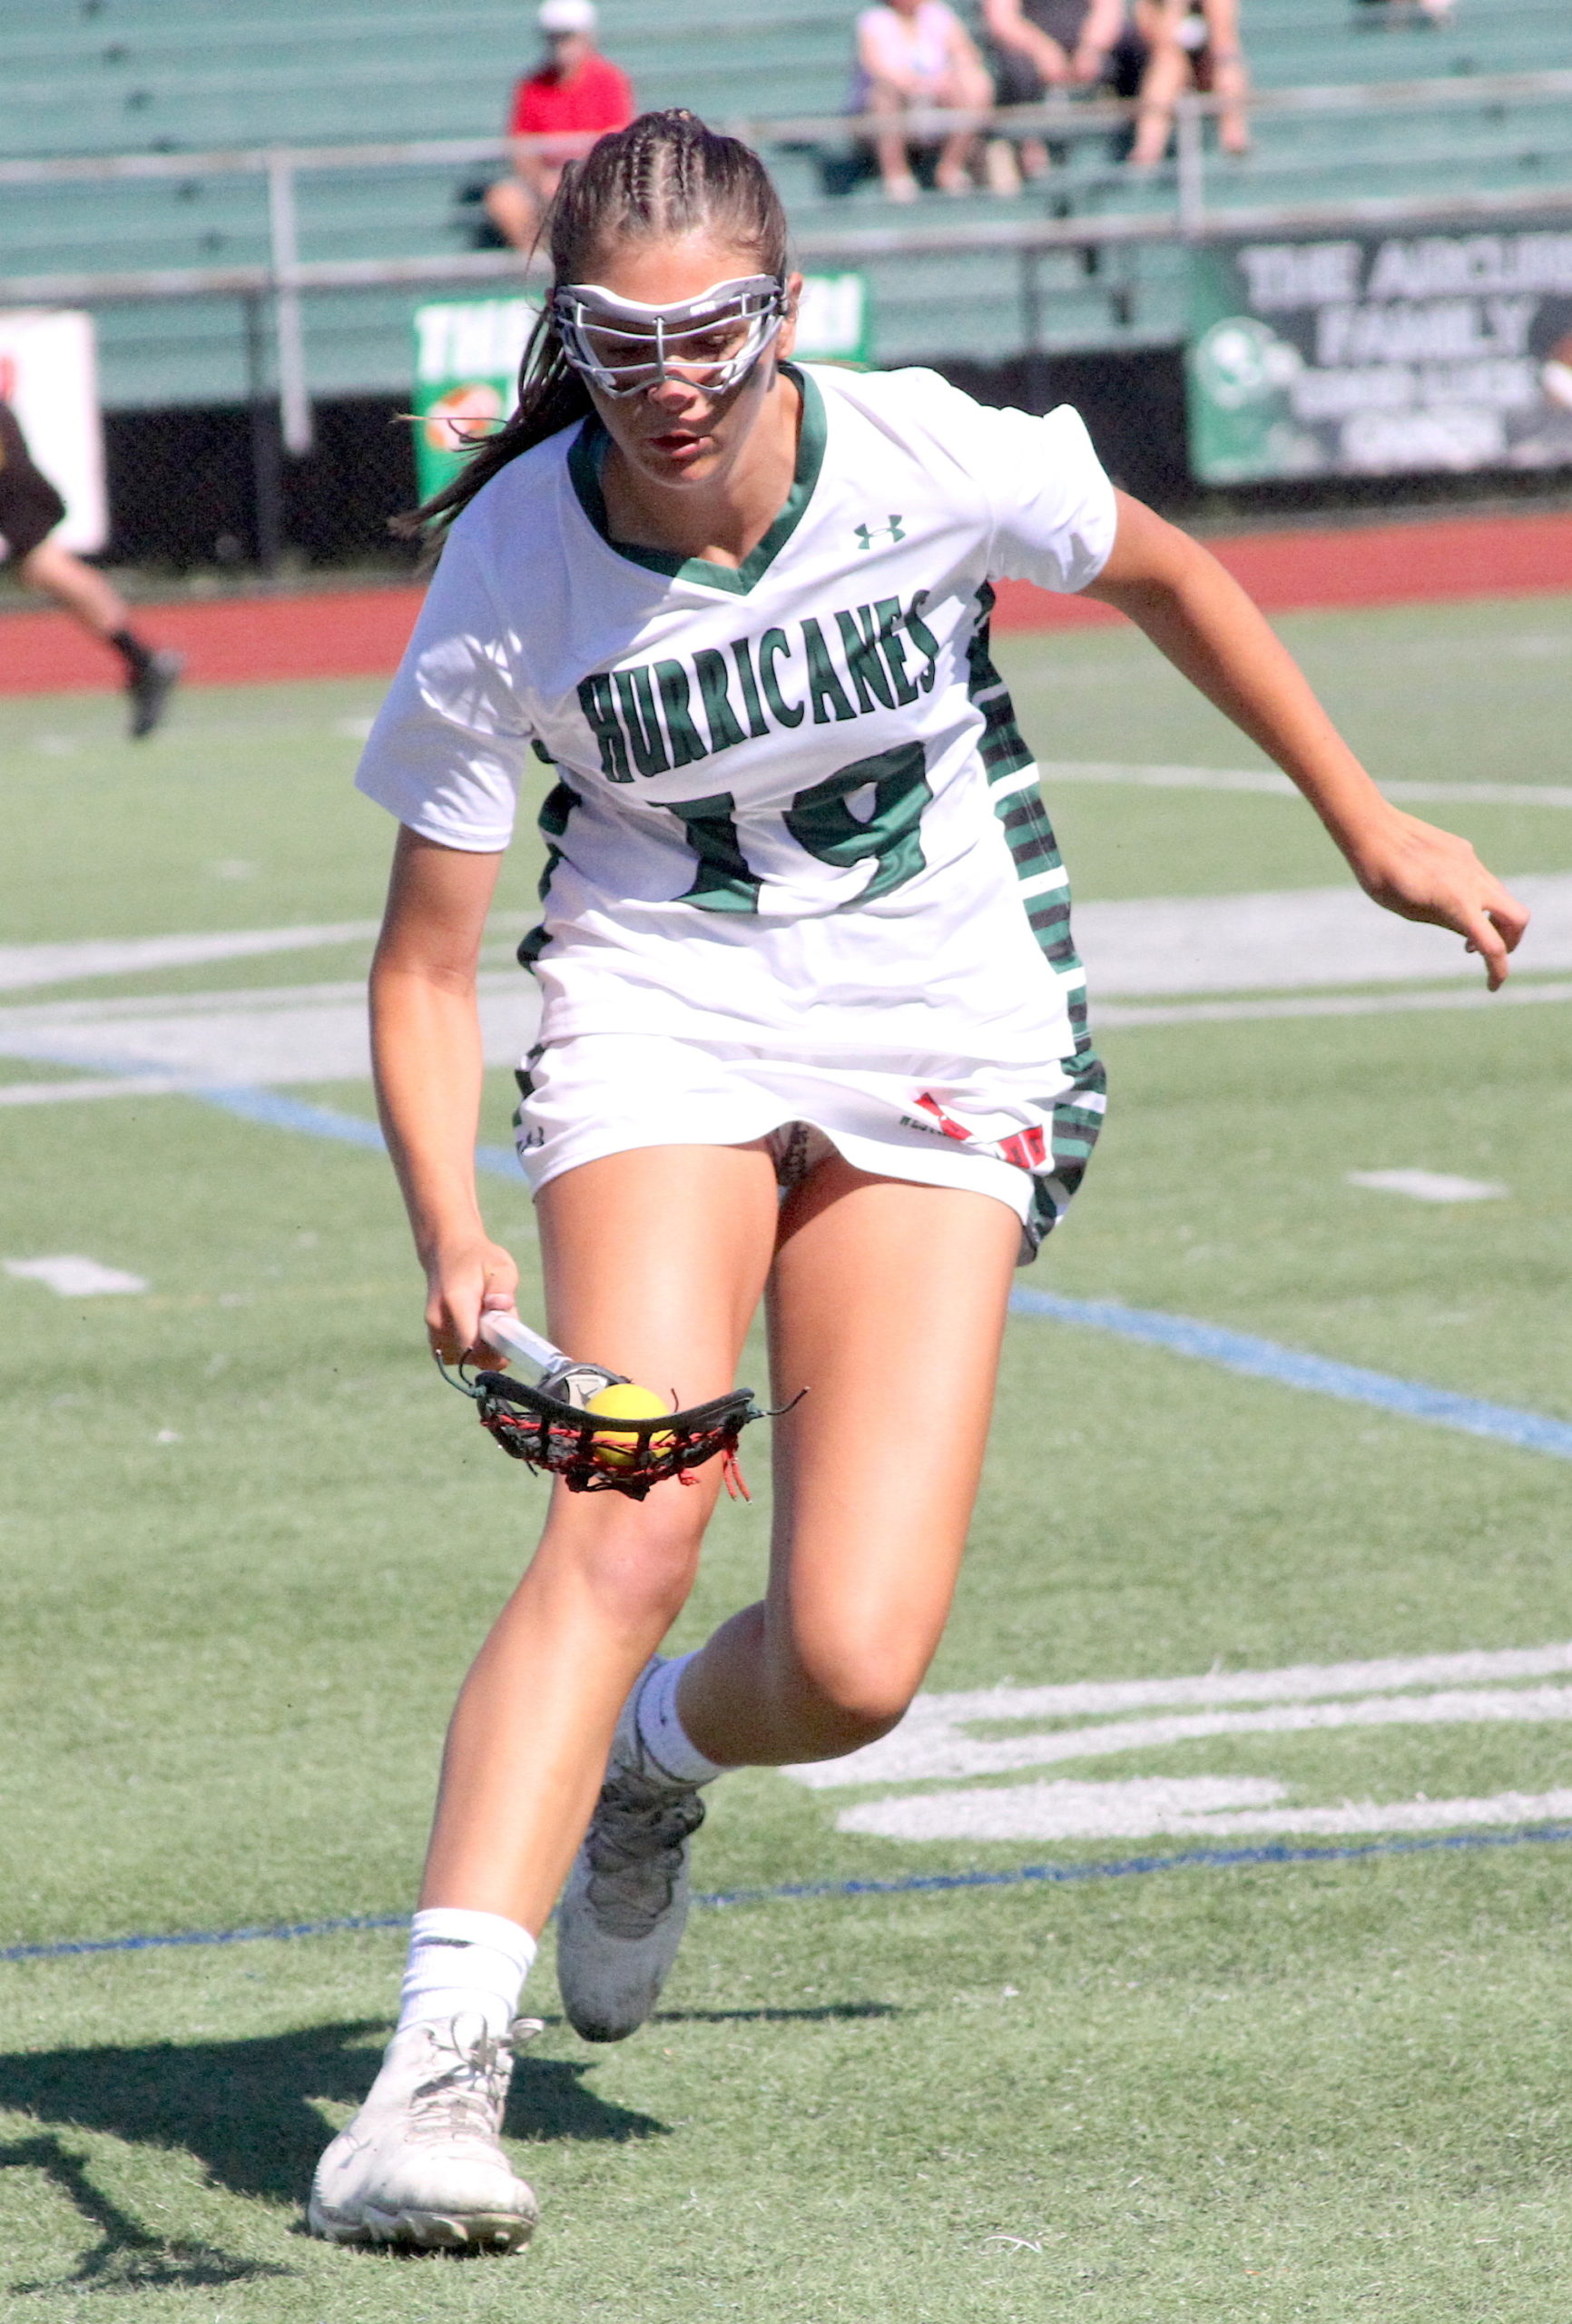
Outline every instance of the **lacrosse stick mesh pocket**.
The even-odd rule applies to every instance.
[[[764,1415],[748,1389],[737,1389],[697,1407],[642,1420],[596,1415],[501,1373],[481,1372],[464,1388],[476,1403],[481,1423],[510,1456],[562,1477],[571,1491],[616,1490],[641,1500],[657,1482],[692,1471],[719,1455],[733,1469],[742,1427]]]

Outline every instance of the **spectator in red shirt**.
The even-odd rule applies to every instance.
[[[597,51],[594,39],[596,12],[592,0],[543,0],[536,21],[548,48],[546,57],[534,74],[517,83],[509,130],[515,142],[546,136],[555,140],[549,147],[514,143],[512,173],[487,188],[484,202],[490,219],[511,245],[525,250],[534,243],[542,214],[555,194],[565,162],[585,153],[599,135],[625,127],[634,116],[634,94],[628,78]]]

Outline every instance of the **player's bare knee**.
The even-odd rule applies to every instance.
[[[850,1654],[836,1658],[806,1658],[801,1666],[792,1703],[793,1718],[802,1731],[805,1758],[838,1758],[873,1742],[890,1731],[905,1714],[920,1680],[921,1669],[911,1669],[905,1658]]]
[[[579,1544],[575,1561],[582,1582],[608,1616],[641,1627],[654,1620],[663,1633],[684,1605],[697,1571],[701,1534],[683,1512],[677,1522],[649,1512],[650,1522],[611,1522]]]

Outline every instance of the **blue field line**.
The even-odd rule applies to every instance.
[[[1016,1314],[1045,1316],[1105,1331],[1248,1375],[1369,1405],[1563,1459],[1572,1460],[1572,1423],[1532,1412],[1506,1406],[1282,1346],[1267,1340],[1184,1316],[1128,1307],[1115,1301],[1082,1301],[1024,1287],[1013,1293],[1009,1305]]]
[[[312,1922],[251,1926],[231,1930],[139,1934],[109,1939],[72,1939],[15,1945],[0,1950],[0,1963],[44,1960],[186,1948],[224,1946],[259,1941],[280,1941],[359,1932],[408,1929],[411,1915],[351,1915]]]
[[[1012,1887],[1036,1884],[1070,1885],[1177,1871],[1343,1862],[1572,1841],[1572,1824],[1556,1823],[1498,1832],[1469,1832],[1329,1846],[1292,1846],[1282,1843],[1076,1864],[1043,1864],[1007,1869],[801,1883],[698,1895],[691,1900],[697,1908],[731,1908],[781,1902],[830,1900]],[[61,1940],[0,1947],[0,1964],[309,1938],[351,1933],[402,1930],[409,1925],[409,1915],[349,1915],[319,1921],[227,1930],[133,1935],[115,1938]]]
[[[237,1085],[204,1087],[190,1092],[201,1100],[245,1119],[380,1152],[387,1151],[382,1132],[375,1121],[256,1087]],[[523,1174],[514,1149],[484,1144],[476,1148],[476,1166],[482,1173],[519,1180]]]

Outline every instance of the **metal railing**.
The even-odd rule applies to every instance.
[[[251,176],[266,182],[268,258],[232,265],[0,275],[0,305],[106,304],[233,295],[243,302],[253,403],[261,389],[261,351],[270,312],[283,447],[296,456],[311,450],[314,432],[306,351],[304,299],[311,292],[543,280],[545,265],[514,251],[477,250],[386,258],[300,258],[299,181],[317,173],[494,166],[521,146],[563,152],[562,137],[222,148],[203,151],[0,161],[0,188]],[[1074,217],[1003,216],[983,220],[859,220],[843,227],[813,226],[795,236],[797,254],[807,264],[1006,251],[1020,254],[1025,271],[1048,252],[1204,240],[1209,233],[1295,234],[1398,223],[1496,223],[1522,216],[1572,213],[1572,184],[1421,197],[1369,196],[1300,204],[1214,203],[1207,169],[1205,123],[1224,108],[1217,97],[1190,94],[1176,100],[1172,208]],[[1253,91],[1244,100],[1253,119],[1488,109],[1514,103],[1572,101],[1572,70],[1544,73]],[[1057,143],[1108,135],[1129,126],[1134,103],[1056,95],[1037,104],[978,112],[912,111],[898,118],[908,141],[937,141],[959,129]],[[732,118],[722,125],[758,148],[840,147],[891,132],[889,114]]]

